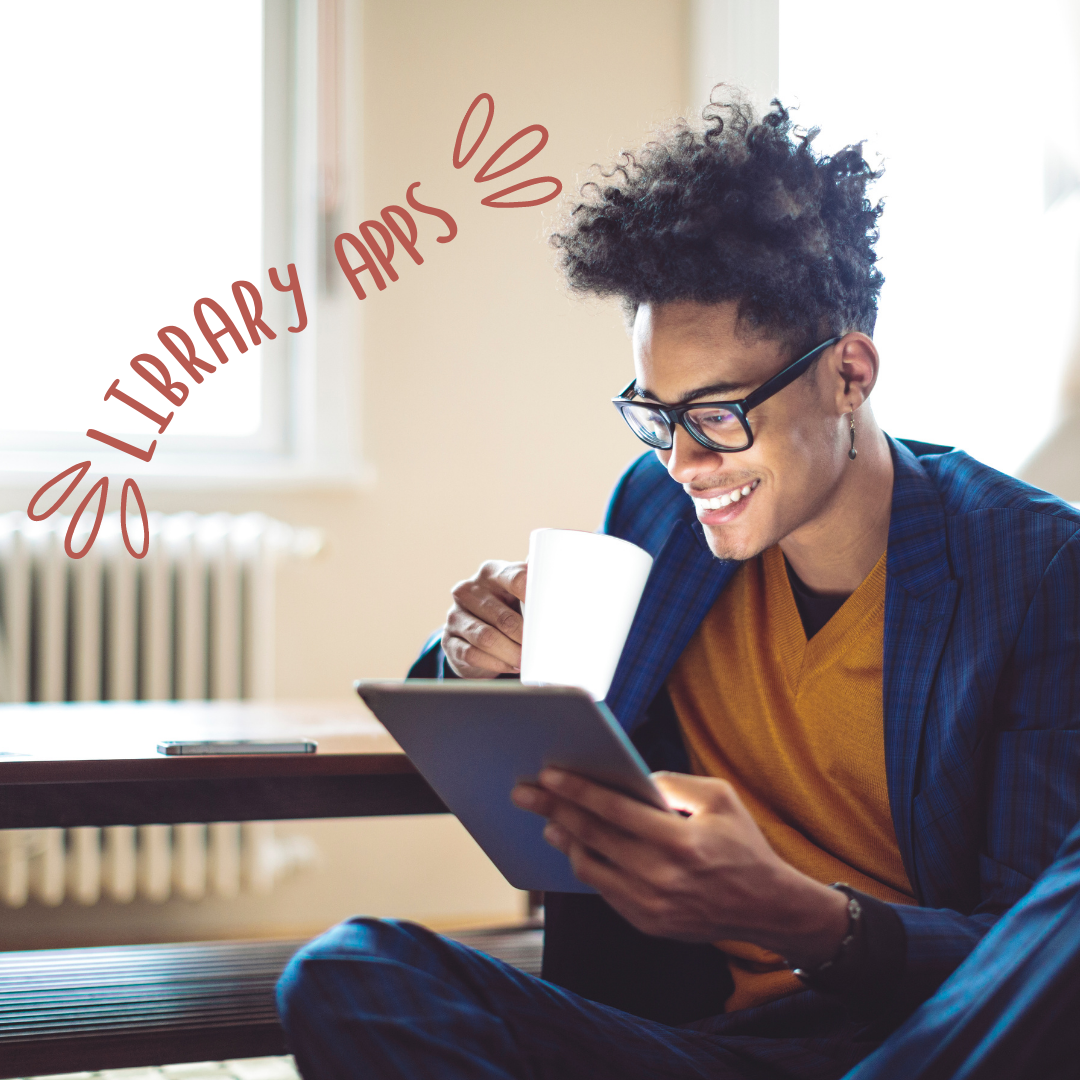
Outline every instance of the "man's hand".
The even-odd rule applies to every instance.
[[[465,679],[489,679],[503,673],[516,673],[520,670],[523,621],[519,603],[525,600],[527,564],[490,561],[484,563],[473,577],[457,584],[452,591],[454,602],[448,613],[442,640],[443,651],[454,672]]]
[[[708,942],[726,939],[748,941],[778,953],[796,966],[816,966],[835,955],[847,928],[847,897],[795,870],[775,854],[730,784],[724,780],[671,773],[654,773],[653,778],[671,807],[688,815],[663,812],[564,770],[545,769],[535,785],[521,784],[513,790],[515,804],[549,818],[544,837],[568,856],[578,879],[592,886],[636,928],[651,935],[691,942]]]

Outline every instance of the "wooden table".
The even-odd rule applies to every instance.
[[[358,700],[355,704],[214,702],[0,705],[0,828],[65,827],[374,816],[447,812],[443,804],[375,719]],[[272,755],[164,756],[155,751],[162,739],[311,738],[319,744],[316,754]]]

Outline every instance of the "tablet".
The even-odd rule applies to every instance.
[[[522,890],[594,892],[574,876],[567,857],[543,840],[544,818],[514,806],[509,792],[520,781],[535,780],[543,766],[557,766],[588,777],[665,811],[669,809],[649,776],[649,770],[605,704],[595,702],[586,691],[562,686],[526,686],[510,680],[476,681],[413,680],[392,682],[362,680],[356,683],[356,691],[405,752],[415,766],[512,885]]]

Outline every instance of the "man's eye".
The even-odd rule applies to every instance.
[[[693,419],[700,425],[713,427],[727,425],[735,421],[734,414],[726,410],[702,410],[693,414]]]

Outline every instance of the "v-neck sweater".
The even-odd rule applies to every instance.
[[[775,546],[741,566],[701,624],[669,676],[667,684],[694,772],[730,781],[774,850],[790,865],[822,883],[842,881],[867,894],[892,903],[916,902],[903,866],[890,812],[885,765],[882,688],[886,554],[828,622],[807,641],[780,549]],[[726,1005],[729,1012],[785,996],[803,987],[776,956],[746,942],[718,942],[728,956],[736,988]]]

